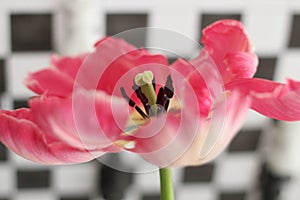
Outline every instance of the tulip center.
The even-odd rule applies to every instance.
[[[144,108],[142,109],[128,96],[124,88],[122,86],[120,89],[122,96],[126,99],[130,106],[134,108],[144,119],[157,115],[168,110],[169,104],[174,95],[174,89],[172,80],[171,75],[168,75],[165,85],[159,88],[159,90],[156,94],[156,85],[154,76],[151,71],[145,71],[136,75],[134,79],[132,88],[139,99]]]
[[[123,87],[119,88],[123,97],[128,103],[132,107],[137,111],[132,113],[129,121],[123,134],[124,138],[115,142],[115,145],[121,148],[127,149],[131,149],[135,148],[135,141],[128,139],[124,139],[128,136],[134,134],[135,130],[146,123],[151,117],[156,116],[164,112],[167,112],[169,107],[170,101],[174,95],[174,90],[173,81],[170,74],[168,75],[165,84],[159,88],[158,93],[156,90],[156,85],[154,76],[151,71],[145,71],[136,75],[134,79],[132,88],[134,92],[138,98],[140,102],[140,106],[129,97]]]

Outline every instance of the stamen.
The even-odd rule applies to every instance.
[[[126,93],[125,89],[122,87],[120,89],[121,93],[125,100],[127,100],[127,101],[131,107],[135,108],[135,110],[145,119],[149,117],[142,111],[142,109],[138,106],[137,106],[135,102],[131,99],[130,98]]]
[[[136,104],[133,100],[132,101],[128,95],[127,95],[125,90],[124,87],[121,87],[120,89],[122,96],[126,99],[124,100],[128,100],[127,101],[131,107],[134,107]]]
[[[157,97],[156,104],[158,104],[162,106],[164,106],[165,98],[164,89],[161,87],[159,90]]]
[[[158,95],[155,91],[156,85],[152,71],[144,71],[144,72],[136,75],[133,84],[132,88],[143,105],[146,113],[138,106],[136,104],[126,93],[124,86],[120,88],[121,93],[124,98],[129,104],[132,107],[145,119],[150,117],[155,116],[165,111],[167,111],[170,103],[170,99],[174,96],[174,90],[173,81],[170,74],[168,75],[165,86],[159,88]]]
[[[155,92],[156,92],[156,86],[155,81],[155,77],[153,77],[152,84],[152,86]]]
[[[140,107],[136,106],[133,108],[137,109],[135,110],[145,119],[149,117],[142,111]]]
[[[164,107],[165,111],[167,111],[169,106],[170,101],[167,97],[165,103]]]
[[[145,110],[146,110],[146,113],[149,114],[150,106],[148,103],[148,99],[147,98],[144,94],[144,92],[143,94],[140,87],[138,87],[134,82],[134,86],[133,84],[132,88],[135,92],[138,98],[139,98],[143,105]]]
[[[169,99],[171,99],[174,95],[174,90],[173,83],[172,79],[170,75],[168,75],[166,83],[164,88],[164,92]]]
[[[150,71],[145,71],[142,73],[140,73],[136,75],[134,79],[134,83],[140,88],[142,93],[145,95],[148,100],[148,104],[151,106],[155,105],[156,99],[156,94],[153,87],[153,81],[154,77],[152,72]]]

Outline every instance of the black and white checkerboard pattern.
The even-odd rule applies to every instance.
[[[99,19],[99,36],[112,35],[131,28],[150,26],[168,28],[182,33],[196,40],[201,37],[201,29],[216,20],[225,18],[238,19],[244,23],[255,46],[260,59],[260,66],[256,76],[279,81],[283,81],[286,76],[300,80],[300,0],[256,0],[250,1],[194,0],[176,1],[166,0],[162,1],[130,0],[99,0],[99,12],[95,19]],[[128,187],[124,194],[124,200],[159,200],[159,185],[157,173],[134,175],[122,174],[108,175],[107,169],[103,168],[97,161],[78,165],[53,167],[34,164],[15,155],[0,144],[0,200],[84,200],[101,199],[104,192],[111,199],[119,199],[109,193],[118,194],[117,186],[110,182],[116,178],[116,183],[124,182]],[[26,98],[32,94],[21,84],[27,73],[47,66],[51,54],[56,51],[60,38],[59,34],[60,30],[58,16],[61,11],[58,0],[0,0],[0,103],[1,109],[12,109],[26,106]],[[275,122],[250,111],[248,120],[244,128],[232,143],[226,152],[213,162],[200,167],[190,167],[174,170],[174,180],[177,200],[190,200],[259,200],[259,180],[261,167],[264,162],[264,156],[262,152],[265,142],[265,133],[277,127]],[[296,180],[294,185],[284,187],[285,191],[281,193],[281,200],[298,200],[300,196],[298,189],[300,184]],[[146,34],[131,42],[140,46],[151,45],[153,38]],[[103,193],[100,188],[106,189]]]

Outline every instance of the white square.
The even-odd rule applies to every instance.
[[[274,75],[275,80],[281,82],[286,83],[286,78],[289,78],[300,81],[300,50],[295,50],[297,49],[293,50],[289,50],[280,55],[278,61],[275,74]]]
[[[10,11],[17,12],[24,12],[24,13],[28,12],[32,13],[33,12],[41,12],[50,11],[57,7],[60,0],[21,0],[23,1],[15,0],[6,0],[4,4]]]
[[[243,128],[252,128],[250,129],[256,128],[260,128],[264,127],[268,122],[269,124],[270,118],[264,116],[256,111],[249,109],[248,113],[247,114],[247,118],[246,116],[245,122],[243,126]]]
[[[57,200],[57,197],[50,191],[52,190],[24,190],[19,192],[18,192],[16,196],[12,199],[19,200]]]
[[[61,166],[57,166],[53,168],[52,180],[53,180],[52,184],[56,191],[57,191],[61,194],[81,194],[90,193],[93,191],[97,184],[97,172],[95,168],[95,165],[92,165],[92,163],[86,163],[82,164],[72,165]]]
[[[9,19],[9,15],[8,13],[2,5],[0,7],[0,43],[0,58],[2,58],[9,53],[10,45],[10,34]]]
[[[297,179],[292,178],[292,180],[286,182],[286,184],[283,184],[283,189],[280,195],[280,198],[283,199],[294,200],[298,200],[300,195],[300,189],[299,191],[300,184],[300,180],[299,178]]]
[[[157,171],[154,172],[142,174],[135,174],[135,184],[137,187],[137,189],[142,191],[146,193],[153,192],[159,192],[160,187],[159,176],[159,172]]]
[[[228,12],[232,13],[241,12],[244,6],[247,5],[247,1],[233,0],[229,1],[213,0],[194,0],[194,6],[196,5],[198,9],[205,12],[218,13],[228,13]]]
[[[18,155],[11,151],[9,151],[9,153],[10,159],[13,164],[18,167],[21,167],[23,169],[36,169],[47,168],[47,165],[44,165],[37,163],[34,162],[26,159]]]
[[[24,84],[24,80],[28,75],[30,72],[34,72],[40,69],[48,67],[50,65],[49,63],[50,57],[50,53],[40,53],[37,52],[33,53],[20,53],[18,54],[16,53],[7,60],[7,76],[8,92],[14,96],[16,98],[22,98],[30,96],[32,96],[34,93],[27,89]]]
[[[223,159],[218,161],[220,161],[216,167],[215,176],[215,181],[219,188],[225,190],[233,190],[231,189],[240,190],[246,190],[251,187],[256,183],[257,179],[257,173],[260,162],[254,153],[240,153],[238,154],[229,154],[226,156],[222,157]]]
[[[217,193],[214,189],[213,185],[206,185],[208,184],[203,185],[199,184],[195,184],[195,185],[182,186],[180,189],[175,192],[176,199],[181,200],[188,200],[186,199],[192,200],[196,200],[200,199],[207,200],[213,200],[217,199]]]
[[[14,190],[16,177],[15,176],[15,171],[13,166],[9,165],[9,163],[5,163],[7,164],[0,164],[0,194],[3,195],[11,195],[11,194]]]
[[[287,44],[287,40],[290,26],[290,20],[286,3],[269,3],[261,2],[259,3],[253,3],[251,6],[247,7],[246,12],[244,16],[244,21],[251,40],[255,49],[256,53],[267,55],[266,54],[272,55],[281,52]]]
[[[177,8],[173,5],[169,5],[164,7],[158,7],[151,13],[149,21],[149,26],[156,28],[149,30],[147,46],[157,50],[156,53],[162,53],[171,57],[188,57],[193,55],[199,48],[198,42],[199,36],[199,31],[195,29],[195,25],[197,24],[198,20],[197,15],[195,10],[189,6],[180,6],[180,12],[178,12],[178,6]]]

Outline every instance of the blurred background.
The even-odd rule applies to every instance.
[[[256,77],[261,77],[282,82],[288,77],[300,80],[300,0],[233,0],[229,1],[215,0],[186,0],[182,1],[166,0],[6,0],[0,0],[0,109],[11,109],[27,106],[26,99],[32,95],[22,84],[24,78],[28,73],[48,66],[50,56],[54,53],[65,55],[72,55],[90,50],[94,42],[106,35],[113,35],[132,28],[151,26],[172,29],[199,42],[202,28],[217,20],[227,18],[241,20],[245,25],[259,57],[260,63]],[[188,167],[174,170],[174,181],[177,200],[271,200],[275,199],[286,200],[298,200],[300,196],[300,127],[299,123],[284,123],[263,117],[253,112],[249,112],[248,120],[239,134],[224,153],[213,162],[199,167]],[[0,200],[100,200],[105,196],[107,200],[159,200],[159,181],[157,172],[145,174],[132,174],[117,172],[95,161],[79,165],[50,167],[34,164],[13,154],[0,143]],[[139,46],[151,46],[156,38],[146,33],[137,37],[125,39]],[[181,46],[184,55],[188,57],[193,54],[188,47]],[[170,56],[170,62],[175,59]]]

